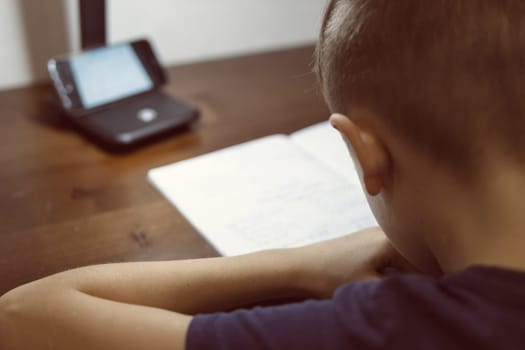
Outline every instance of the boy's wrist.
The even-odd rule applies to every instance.
[[[283,284],[296,293],[298,297],[307,298],[319,298],[326,297],[324,285],[325,277],[320,274],[320,270],[316,268],[317,262],[308,255],[307,249],[301,247],[299,248],[294,248],[272,251],[279,256],[284,273],[282,274]]]
[[[279,249],[259,252],[245,256],[258,262],[254,265],[249,263],[244,266],[250,269],[250,264],[254,268],[253,272],[254,283],[259,285],[261,292],[266,289],[267,295],[277,298],[315,298],[319,296],[319,276],[315,274],[314,269],[309,268],[302,249],[298,248],[291,248],[287,249]],[[244,260],[238,263],[245,264]]]

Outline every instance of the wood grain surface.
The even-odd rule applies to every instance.
[[[45,83],[26,88],[0,92],[0,294],[23,283],[63,270],[85,265],[112,262],[210,257],[218,255],[190,225],[146,180],[147,169],[192,157],[235,144],[274,133],[288,133],[328,118],[328,112],[319,93],[315,77],[311,70],[313,48],[309,46],[287,50],[169,68],[170,84],[165,90],[196,105],[201,111],[201,119],[197,128],[184,134],[167,137],[128,153],[112,154],[102,149],[77,132],[52,104],[50,84]]]

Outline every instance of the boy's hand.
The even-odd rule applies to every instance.
[[[306,279],[305,284],[312,289],[317,297],[330,297],[337,288],[343,284],[350,282],[380,278],[392,273],[407,272],[419,272],[419,270],[410,264],[393,246],[380,228],[376,227],[360,231],[346,236],[299,248],[296,251],[298,257],[304,264],[306,270],[304,275]]]

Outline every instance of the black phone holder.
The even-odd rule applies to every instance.
[[[170,96],[160,91],[154,91],[124,100],[107,108],[101,109],[89,114],[73,117],[73,122],[89,133],[92,138],[102,143],[105,148],[116,151],[126,150],[165,135],[190,129],[194,126],[198,119],[199,114],[197,109],[176,97]]]

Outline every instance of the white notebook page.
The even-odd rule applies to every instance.
[[[290,135],[292,141],[301,147],[317,160],[321,162],[353,184],[358,185],[361,183],[355,170],[354,165],[346,145],[338,131],[333,128],[329,122],[322,122],[300,130]]]
[[[226,256],[242,254],[265,249],[299,246],[339,236],[375,224],[359,186],[353,184],[314,158],[283,135],[274,135],[152,170],[148,174],[150,180],[180,211],[193,225],[221,254]]]

